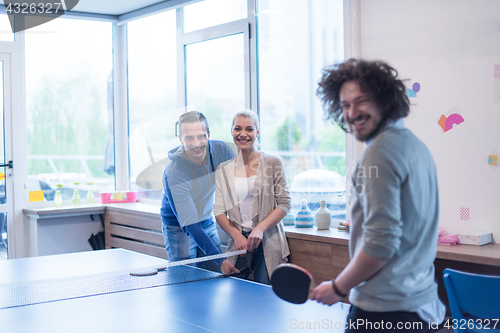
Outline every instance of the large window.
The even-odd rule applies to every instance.
[[[185,46],[186,59],[186,89],[187,105],[191,108],[201,111],[208,119],[212,138],[225,141],[233,141],[230,132],[231,121],[234,113],[245,108],[244,38],[242,33],[196,43]]]
[[[129,91],[129,127],[130,181],[132,190],[139,190],[138,197],[158,199],[162,194],[162,170],[168,161],[167,154],[169,150],[179,145],[179,141],[175,134],[175,123],[179,115],[177,99],[176,25],[176,19],[175,10],[166,12],[128,23],[128,69]]]
[[[247,17],[247,0],[206,0],[183,7],[184,17],[183,31],[188,32],[226,23],[242,19]]]
[[[174,123],[184,111],[197,110],[205,114],[210,124],[211,138],[232,142],[230,131],[232,116],[241,109],[250,108],[260,113],[261,149],[281,156],[285,163],[292,194],[292,206],[295,211],[303,199],[309,200],[309,207],[315,210],[323,199],[338,219],[345,218],[346,184],[345,134],[337,127],[324,120],[323,108],[316,96],[317,85],[324,67],[343,60],[343,15],[342,0],[257,0],[256,28],[252,17],[247,17],[253,10],[253,0],[206,0],[177,9],[128,23],[128,53],[130,152],[130,174],[132,186],[141,191],[139,197],[160,199],[162,191],[162,171],[168,163],[167,152],[180,144],[174,133]],[[259,33],[250,37],[252,30]]]
[[[307,198],[310,208],[317,209],[321,200],[325,200],[337,219],[345,218],[345,176],[346,172],[345,151],[345,135],[339,128],[325,121],[322,107],[316,95],[317,85],[324,67],[343,60],[343,19],[342,0],[258,0],[259,23],[258,48],[261,137],[262,149],[280,155],[284,160],[287,170],[287,175],[292,197],[292,210],[297,210],[302,200]]]
[[[237,111],[245,108],[249,100],[248,85],[249,78],[248,67],[248,58],[244,56],[248,49],[248,23],[243,23],[226,25],[224,29],[212,29],[216,25],[247,17],[246,0],[201,2],[184,7],[180,20],[173,10],[128,23],[129,124],[130,178],[132,189],[139,190],[139,198],[160,199],[163,191],[162,171],[169,162],[167,153],[181,144],[175,134],[175,124],[180,114],[186,111],[197,110],[203,113],[209,121],[212,139],[231,141],[230,130],[232,115]],[[191,32],[183,32],[182,27]]]
[[[184,27],[184,33],[178,37],[184,53],[185,93],[185,103],[189,109],[195,109],[205,114],[209,122],[212,139],[232,142],[230,131],[232,117],[236,112],[246,108],[250,108],[250,96],[249,89],[250,79],[248,54],[249,50],[247,0],[206,0],[182,8],[182,21],[177,23]]]
[[[26,31],[26,89],[28,140],[28,188],[30,192],[43,190],[43,200],[53,200],[57,184],[63,184],[62,194],[64,199],[70,199],[76,183],[80,183],[81,197],[85,198],[88,187],[87,183],[92,181],[94,191],[107,190],[114,190],[114,176],[113,131],[112,32],[112,23],[65,19],[60,18]]]

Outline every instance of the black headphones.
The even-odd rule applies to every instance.
[[[175,133],[176,138],[178,135],[177,130],[178,132],[178,126],[179,122],[178,120],[175,124],[175,131],[174,129]]]

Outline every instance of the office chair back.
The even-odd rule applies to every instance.
[[[500,276],[494,276],[468,273],[446,268],[443,272],[444,281],[453,318],[459,320],[464,319],[461,310],[463,310],[469,314],[480,318],[495,319],[500,318]]]

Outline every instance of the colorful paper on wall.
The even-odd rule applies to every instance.
[[[415,91],[413,89],[407,88],[406,93],[407,96],[413,98],[413,97],[417,97],[417,95]]]
[[[465,121],[463,117],[458,113],[460,111],[458,107],[458,105],[451,110],[449,111],[452,112],[449,116],[441,115],[441,116],[437,123],[442,129],[444,134],[445,133],[450,130],[453,129],[453,126],[457,126]]]
[[[494,104],[500,104],[500,64],[494,64],[493,66],[494,86]]]
[[[466,221],[470,220],[470,208],[468,207],[460,207],[460,219],[462,220],[466,220]]]
[[[43,201],[43,190],[39,191],[29,191],[29,202],[34,202]]]
[[[421,87],[420,83],[416,82],[412,85],[412,88],[407,88],[406,91],[406,95],[411,98],[413,98],[417,97],[417,91],[418,93],[421,89]]]
[[[499,158],[500,154],[497,149],[495,149],[488,154],[486,159],[485,159],[487,163],[489,168],[494,172],[499,169]]]

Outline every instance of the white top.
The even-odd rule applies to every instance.
[[[243,231],[250,231],[254,229],[254,224],[252,219],[253,203],[253,198],[254,184],[256,176],[240,178],[242,177],[235,177],[235,185],[239,206],[241,216],[242,228]]]

